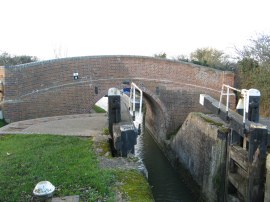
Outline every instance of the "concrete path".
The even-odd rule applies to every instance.
[[[84,114],[74,115],[60,116],[41,118],[22,121],[12,123],[0,128],[0,134],[57,134],[61,135],[84,136],[95,136],[101,133],[104,128],[108,128],[107,117],[107,113],[93,113],[89,114]]]

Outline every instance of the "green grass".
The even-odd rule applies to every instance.
[[[96,105],[95,106],[94,104],[93,109],[96,113],[106,113],[106,111],[102,108]]]
[[[104,169],[100,169],[98,165],[98,160],[95,152],[93,148],[101,146],[105,153],[109,148],[105,141],[99,145],[93,144],[90,138],[85,138],[50,135],[6,135],[0,137],[0,202],[27,201],[31,201],[32,192],[36,184],[40,181],[47,180],[51,182],[56,188],[54,195],[56,197],[71,195],[80,195],[80,201],[106,201],[111,202],[115,201],[115,192],[120,191],[128,201],[153,201],[153,197],[147,181],[138,171],[134,170]]]
[[[80,200],[85,201],[93,201],[102,200],[112,201],[113,193],[110,187],[114,180],[114,175],[112,171],[99,169],[96,156],[92,149],[92,144],[90,139],[84,139],[76,137],[55,136],[43,135],[10,135],[0,137],[0,191],[1,189],[0,201],[30,201],[33,189],[39,181],[47,180],[57,187],[54,196],[80,195]]]

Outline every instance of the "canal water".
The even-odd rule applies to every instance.
[[[197,201],[196,197],[192,193],[183,182],[183,181],[179,175],[173,168],[168,160],[164,155],[155,142],[149,132],[145,129],[144,134],[138,137],[138,141],[136,149],[136,156],[142,159],[143,163],[147,170],[148,174],[148,180],[153,192],[154,198],[156,202],[193,202]]]
[[[144,127],[142,127],[142,133],[137,139],[137,144],[135,147],[135,155],[142,161],[141,168],[145,172],[148,177],[149,183],[152,189],[153,195],[156,202],[196,202],[198,198],[194,196],[190,190],[189,190],[181,177],[173,168],[168,160],[163,153],[159,148],[147,129],[143,131]],[[96,103],[96,104],[107,111],[108,100],[106,96]],[[135,126],[142,122],[142,117],[138,117],[138,113],[136,111],[136,118],[134,122]]]

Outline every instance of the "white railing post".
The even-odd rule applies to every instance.
[[[248,100],[247,93],[246,89],[243,89],[241,92],[241,93],[243,96],[244,101],[243,114],[243,127],[245,131],[246,114],[248,112],[245,110],[248,110],[248,108],[246,109],[247,104]]]
[[[134,118],[135,116],[135,103],[136,105],[135,101],[136,93],[135,95],[136,91],[135,92],[136,88],[140,93],[140,99],[139,114],[139,119],[143,118],[142,117],[142,105],[143,93],[141,89],[134,83],[132,81],[131,85],[131,89],[133,89],[133,96],[132,94],[133,98],[132,96],[133,101],[132,105],[133,113]]]
[[[132,98],[133,90],[132,89],[132,85],[130,89],[129,102],[129,110],[133,109],[132,108],[132,100],[131,102]]]
[[[229,104],[229,95],[230,97],[229,90],[230,90],[227,86],[227,93],[226,106],[226,113],[228,119]]]
[[[220,109],[221,104],[222,100],[223,93],[224,89],[224,85],[223,83],[222,88],[220,98],[218,109]]]
[[[135,106],[136,108],[135,103],[136,98],[135,100],[136,96],[136,88],[134,85],[133,92],[133,116],[135,121]]]

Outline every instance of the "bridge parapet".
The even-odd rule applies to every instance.
[[[38,62],[15,66],[5,67],[5,98],[3,102],[4,117],[9,122],[42,117],[88,113],[97,101],[107,94],[109,88],[115,87],[121,89],[123,81],[128,80],[137,84],[144,92],[149,104],[149,112],[146,118],[151,124],[155,132],[160,133],[159,136],[165,139],[167,134],[173,133],[184,121],[188,114],[192,111],[201,111],[204,109],[197,102],[200,93],[207,93],[214,97],[218,96],[223,83],[233,85],[234,79],[234,74],[230,72],[225,72],[189,63],[147,57],[135,56],[90,56],[88,57],[69,58]],[[74,79],[74,73],[76,73],[78,79]]]

